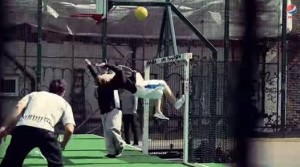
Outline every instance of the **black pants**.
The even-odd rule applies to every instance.
[[[132,144],[138,145],[138,138],[137,123],[137,119],[136,115],[138,114],[123,114],[123,118],[122,116],[124,126],[125,140],[126,143],[129,144],[130,144],[130,128],[131,126],[131,130],[133,134],[134,139],[134,143]]]
[[[48,163],[48,167],[62,167],[63,165],[62,154],[60,145],[57,140],[55,133],[45,130],[37,128],[26,126],[19,126],[14,129],[12,133],[12,137],[9,145],[6,151],[5,157],[3,159],[0,165],[0,167],[21,167],[27,155],[32,149],[36,147],[40,149],[42,154],[46,158]]]

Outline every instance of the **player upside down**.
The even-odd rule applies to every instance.
[[[95,71],[93,70],[91,62],[87,59],[85,59],[85,63],[86,62],[91,73],[94,77],[98,79],[99,83],[103,84],[107,84],[107,86],[117,90],[122,89],[127,90],[139,98],[148,99],[156,99],[157,101],[155,107],[155,112],[154,117],[167,120],[170,119],[163,115],[161,111],[161,99],[164,94],[168,100],[177,110],[184,104],[185,100],[185,94],[178,100],[177,100],[172,91],[168,85],[164,80],[145,80],[140,73],[125,66],[118,66],[112,65],[105,63],[98,64],[96,65],[103,68],[107,68],[114,73],[106,73],[101,75],[97,75]]]

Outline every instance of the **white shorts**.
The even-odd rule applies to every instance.
[[[145,80],[145,85],[144,87],[140,86],[137,86],[137,91],[134,95],[140,98],[147,99],[161,99],[163,95],[164,85],[163,80]]]

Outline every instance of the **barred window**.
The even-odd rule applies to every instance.
[[[3,77],[5,78],[1,79],[0,84],[0,95],[3,96],[18,96],[18,81],[19,77],[17,76],[5,76]]]

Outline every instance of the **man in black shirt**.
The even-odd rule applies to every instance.
[[[157,99],[155,110],[154,118],[155,117],[168,120],[168,118],[162,114],[161,109],[161,100],[163,93],[169,102],[177,109],[178,109],[184,104],[185,100],[185,94],[177,101],[176,98],[167,83],[163,80],[145,80],[140,73],[125,66],[120,66],[110,65],[106,63],[102,63],[96,66],[98,66],[103,68],[107,68],[113,71],[113,73],[99,76],[94,72],[92,72],[93,77],[98,79],[98,83],[105,87],[117,90],[122,89],[127,90],[139,98],[150,99]],[[87,58],[86,61],[90,61]]]
[[[114,85],[106,84],[106,80],[111,76],[108,74],[97,75],[93,69],[89,60],[85,60],[87,66],[95,80],[97,85],[97,97],[99,108],[101,112],[101,118],[106,145],[106,147],[108,154],[105,156],[109,158],[114,158],[120,155],[124,149],[125,145],[125,141],[122,139],[121,135],[122,117],[122,113],[120,107],[120,100],[118,90],[114,88]],[[122,78],[115,78],[114,82],[121,82]],[[102,77],[102,80],[98,79]]]

